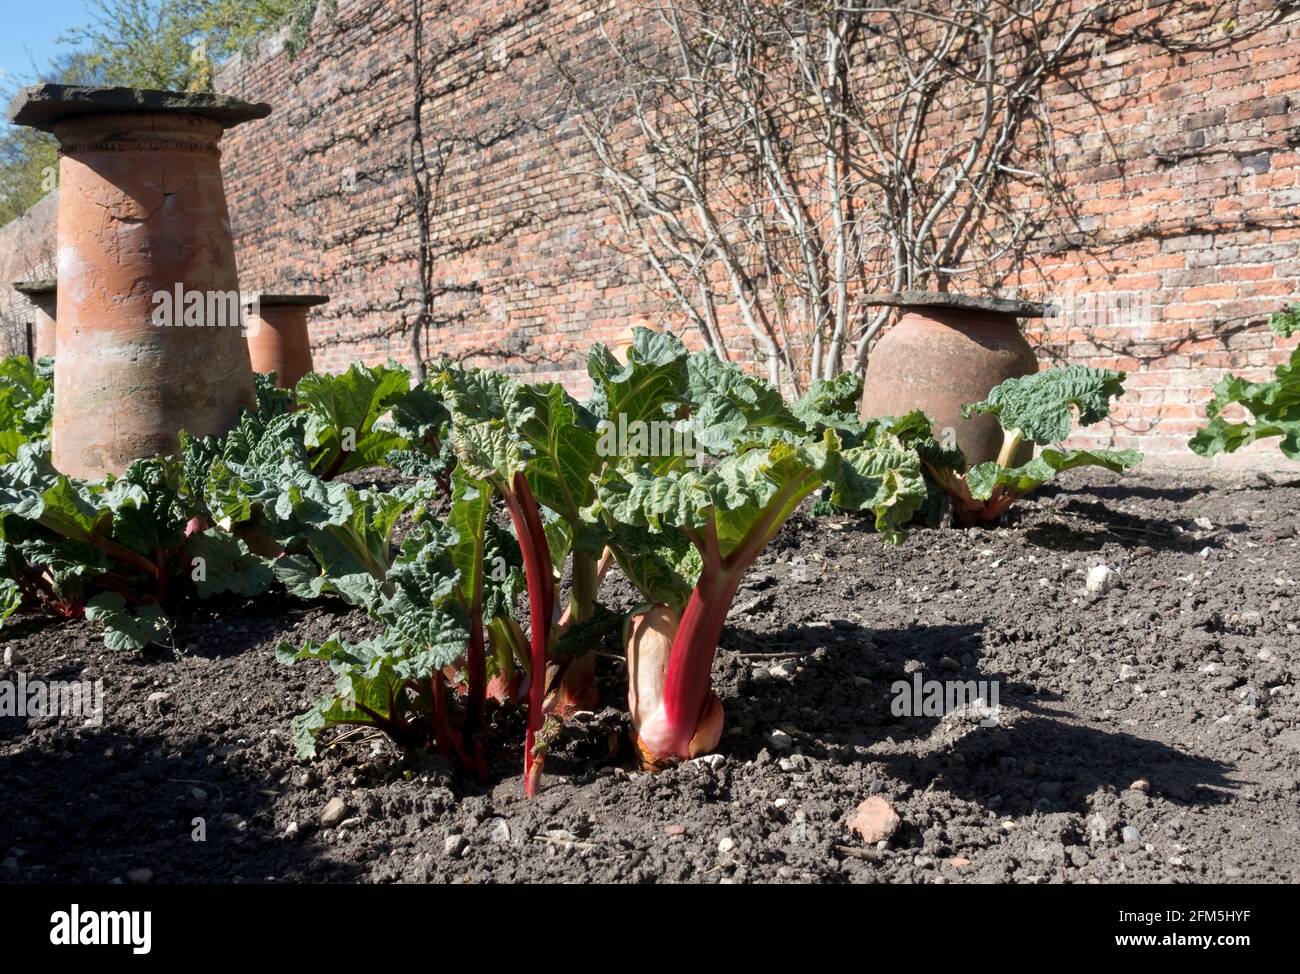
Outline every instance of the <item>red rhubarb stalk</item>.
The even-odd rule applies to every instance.
[[[538,508],[523,473],[515,473],[512,491],[502,491],[521,550],[529,596],[531,661],[529,687],[529,713],[525,749],[525,793],[532,798],[538,791],[543,762],[535,752],[537,734],[543,725],[547,653],[554,603],[554,579],[551,559]]]
[[[715,524],[686,532],[703,557],[703,569],[676,627],[666,664],[661,701],[632,702],[638,750],[647,766],[659,766],[677,760],[687,759],[715,748],[722,733],[722,704],[711,688],[711,668],[728,613],[747,569],[812,486],[796,483],[784,487],[772,500],[738,545],[725,558],[721,554]],[[661,619],[657,625],[671,625],[671,619]]]

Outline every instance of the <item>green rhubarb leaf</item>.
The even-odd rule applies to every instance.
[[[181,464],[165,456],[134,460],[120,478],[107,478],[99,500],[112,514],[112,535],[114,540],[147,557],[153,557],[158,550],[172,551],[182,543],[186,522],[196,512],[184,494]]]
[[[411,679],[425,678],[435,670],[453,664],[463,656],[469,637],[469,601],[482,581],[482,536],[461,538],[452,526],[424,523],[405,540],[388,577],[389,595],[375,608],[374,615],[385,625],[385,635],[395,647],[393,664],[397,673]],[[468,532],[473,515],[462,511],[457,519]],[[459,565],[478,566],[473,577],[462,575]],[[475,500],[461,502],[472,507]]]
[[[1189,447],[1200,455],[1209,457],[1221,453],[1231,453],[1261,439],[1281,437],[1280,449],[1289,459],[1300,460],[1300,346],[1293,351],[1289,361],[1275,370],[1273,382],[1250,382],[1233,375],[1226,375],[1214,388],[1214,395],[1207,407],[1207,425],[1199,430],[1189,441]],[[1248,418],[1238,422],[1231,422],[1221,414],[1232,406],[1241,406],[1248,414]]]
[[[994,461],[979,464],[969,470],[966,476],[966,483],[972,498],[978,501],[988,501],[995,489],[1000,487],[1017,497],[1025,496],[1065,470],[1086,466],[1098,466],[1116,473],[1123,473],[1137,465],[1143,457],[1138,451],[1074,450],[1060,450],[1045,447],[1040,454],[1022,466],[1009,468],[999,467]]]
[[[283,642],[277,649],[276,656],[282,663],[291,664],[303,660],[326,661],[338,678],[334,695],[317,698],[310,710],[294,719],[291,729],[293,743],[298,757],[309,758],[316,754],[318,737],[326,729],[337,726],[370,726],[391,730],[410,706],[405,679],[398,673],[393,644],[385,637],[354,643],[347,642],[337,632],[322,643],[309,642],[297,648]]]
[[[598,440],[595,418],[567,394],[558,382],[532,386],[518,386],[510,400],[509,424],[529,445],[531,454],[526,467],[529,483],[537,502],[572,522],[579,518],[581,510],[594,500],[594,475],[600,462],[597,452]]]
[[[278,387],[276,372],[254,373],[254,380],[257,403],[256,414],[266,418],[292,413],[295,404],[293,390]]]
[[[10,616],[21,607],[22,602],[21,591],[16,582],[9,578],[0,578],[0,626],[3,626]]]
[[[1005,431],[1019,430],[1026,439],[1040,445],[1058,443],[1068,436],[1074,423],[1073,411],[1078,411],[1078,425],[1087,426],[1099,422],[1109,414],[1110,401],[1123,393],[1124,372],[1073,365],[1006,380],[995,387],[984,401],[963,406],[963,417],[975,414],[995,415]]]
[[[17,430],[12,428],[0,430],[0,465],[4,465],[15,461],[18,457],[20,449],[23,445],[30,443],[30,439]]]
[[[524,442],[503,420],[493,420],[453,425],[452,438],[458,463],[472,479],[507,484],[513,483],[515,474],[526,469],[530,453]]]
[[[838,458],[822,475],[822,481],[830,487],[829,499],[836,508],[874,514],[876,530],[889,542],[900,542],[908,524],[926,501],[927,487],[918,453],[896,446],[877,447],[859,446],[843,451]]]
[[[431,483],[393,492],[358,490],[346,484],[321,482],[314,478],[282,484],[283,491],[276,503],[265,510],[272,528],[291,550],[305,547],[311,559],[300,556],[277,559],[276,576],[295,594],[306,598],[328,593],[338,595],[356,606],[371,607],[377,590],[384,587],[393,561],[395,529],[401,517],[414,508],[417,522],[426,514],[420,505],[435,492]]]
[[[1270,316],[1269,324],[1272,331],[1280,337],[1289,338],[1300,332],[1300,302],[1296,302],[1291,308],[1275,313]]]
[[[451,418],[451,414],[441,395],[433,383],[428,381],[409,389],[391,401],[390,412],[384,424],[412,444],[424,445],[434,438],[440,438]]]
[[[588,407],[597,420],[608,420],[617,425],[621,417],[623,422],[649,422],[674,417],[685,398],[688,353],[678,338],[668,333],[657,333],[645,328],[633,328],[631,346],[627,349],[626,362],[619,362],[617,356],[603,344],[594,345],[588,354],[588,373],[593,383],[593,394]]]
[[[107,592],[96,596],[86,603],[85,616],[88,621],[102,625],[104,629],[104,640],[106,648],[115,651],[138,651],[153,643],[159,643],[170,637],[171,623],[158,605],[150,603],[131,609],[127,607],[125,597],[115,592]]]
[[[710,352],[693,353],[688,360],[688,384],[691,413],[690,427],[694,444],[716,454],[738,451],[749,445],[765,443],[781,433],[803,436],[808,432],[804,421],[796,417],[779,393],[764,381],[720,360]]]
[[[447,366],[431,380],[431,387],[446,404],[455,423],[475,423],[507,419],[507,402],[513,395],[514,381],[504,374],[491,371]]]
[[[26,356],[18,355],[0,360],[0,429],[14,431],[29,441],[49,438],[52,417],[53,385],[52,371],[38,363],[32,363]]]
[[[251,553],[242,541],[222,530],[211,528],[190,537],[185,545],[182,567],[187,569],[200,599],[226,593],[247,597],[260,594],[268,589],[275,578],[270,562]]]
[[[480,601],[483,589],[484,573],[484,542],[488,521],[492,514],[493,491],[487,482],[473,480],[463,470],[459,469],[453,473],[452,503],[447,516],[447,527],[451,530],[448,547],[451,564],[459,576],[458,586],[464,603],[472,605]],[[435,532],[427,525],[423,537],[429,537]]]
[[[680,610],[688,599],[702,569],[700,553],[681,531],[654,531],[619,521],[614,525],[611,544],[623,573],[647,602],[663,601]]]
[[[312,456],[311,469],[326,477],[381,464],[390,452],[409,447],[408,441],[395,430],[378,425],[379,420],[410,393],[410,372],[398,365],[368,367],[357,363],[340,375],[309,373],[299,381],[296,390],[298,405],[308,416],[305,443]]]
[[[34,452],[30,444],[20,449],[18,460],[0,469],[0,512],[39,524],[58,535],[83,542],[94,535],[106,533],[112,521],[112,510],[98,505],[103,486],[84,483],[74,484],[70,479],[54,470],[47,456]]]
[[[844,372],[830,380],[816,380],[806,394],[790,406],[791,412],[804,423],[811,433],[827,427],[855,433],[863,428],[857,417],[857,411],[862,395],[862,377],[856,373]]]

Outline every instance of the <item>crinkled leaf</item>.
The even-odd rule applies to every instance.
[[[530,445],[531,453],[526,467],[529,484],[538,502],[566,519],[577,520],[581,509],[589,505],[594,498],[594,475],[601,461],[597,454],[596,420],[557,383],[533,386],[519,386],[510,402],[510,425]]]
[[[207,598],[217,594],[228,593],[248,597],[260,594],[269,588],[275,577],[269,561],[251,553],[243,542],[225,531],[213,528],[189,537],[185,548],[183,567],[187,567],[199,598]]]
[[[767,442],[783,432],[802,436],[807,432],[804,422],[795,416],[778,391],[762,380],[720,360],[710,352],[691,354],[688,363],[688,386],[691,409],[691,431],[695,445],[714,453],[742,450],[747,445]]]
[[[317,698],[310,710],[294,719],[291,730],[295,750],[299,757],[313,757],[316,752],[317,739],[321,732],[332,726],[349,725],[375,726],[386,729],[410,707],[405,680],[398,672],[391,641],[384,637],[355,643],[347,642],[337,632],[322,643],[309,642],[298,648],[282,642],[275,653],[281,662],[290,664],[303,659],[326,661],[338,677],[334,695]]]
[[[18,585],[11,578],[0,578],[0,627],[16,611],[20,608],[22,602],[21,593]]]
[[[309,373],[299,381],[296,391],[299,406],[308,416],[305,442],[312,456],[312,471],[328,476],[381,464],[391,451],[408,448],[409,443],[399,432],[376,425],[382,416],[410,393],[410,374],[405,368],[395,365],[369,367],[355,363],[340,375]]]
[[[1207,406],[1208,423],[1190,439],[1189,448],[1203,456],[1213,456],[1220,453],[1231,453],[1258,440],[1281,436],[1280,450],[1291,460],[1300,460],[1300,347],[1293,351],[1288,363],[1277,367],[1273,382],[1250,382],[1233,375],[1225,376],[1214,388],[1214,397]],[[1250,415],[1249,421],[1231,422],[1222,415],[1223,411],[1234,405],[1242,406]]]
[[[995,488],[1000,487],[1016,496],[1028,494],[1063,471],[1084,466],[1099,466],[1116,473],[1122,473],[1137,465],[1142,457],[1138,451],[1068,450],[1045,448],[1040,455],[1020,467],[1004,468],[991,461],[979,464],[969,470],[966,477],[966,482],[972,498],[979,501],[989,500]]]
[[[593,382],[593,394],[589,407],[596,419],[618,421],[621,415],[626,422],[645,422],[673,417],[685,398],[687,350],[675,336],[638,327],[633,329],[631,346],[627,349],[626,362],[620,362],[615,354],[603,344],[594,345],[588,355],[588,373]]]
[[[171,632],[171,623],[159,605],[149,603],[133,609],[127,607],[125,597],[115,592],[106,592],[94,597],[86,603],[85,616],[87,620],[104,626],[104,646],[113,651],[138,651],[153,643],[160,642],[169,637]]]
[[[995,387],[982,402],[962,406],[963,417],[978,414],[996,415],[1004,431],[1019,430],[1025,438],[1041,445],[1057,444],[1068,436],[1074,423],[1072,409],[1078,411],[1078,425],[1089,426],[1109,415],[1110,401],[1122,394],[1125,373],[1079,365],[1073,365],[1006,380]]]
[[[811,432],[826,427],[849,431],[861,430],[862,425],[856,416],[862,393],[862,377],[856,372],[844,372],[829,380],[816,380],[806,394],[790,406],[791,412],[803,422]]]

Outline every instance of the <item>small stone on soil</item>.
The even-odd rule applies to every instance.
[[[779,751],[787,751],[791,749],[793,745],[793,740],[791,736],[783,730],[778,729],[773,731],[768,735],[767,739],[772,748]]]
[[[901,819],[886,799],[873,795],[862,802],[848,823],[849,829],[859,835],[866,844],[875,844],[890,839],[901,825]]]
[[[1139,843],[1142,838],[1140,831],[1136,828],[1130,825],[1125,825],[1121,831],[1121,839],[1126,845]]]
[[[320,814],[320,825],[325,828],[331,828],[340,824],[349,814],[351,810],[346,802],[341,798],[335,797],[329,801]]]
[[[147,707],[155,709],[160,709],[161,705],[171,700],[171,693],[164,691],[156,691],[148,695],[146,702]]]
[[[733,838],[729,837],[723,837],[718,844],[718,852],[725,855],[732,852],[736,849],[737,844]]]
[[[1090,569],[1087,575],[1085,585],[1087,592],[1095,594],[1104,594],[1113,589],[1118,583],[1119,579],[1117,574],[1107,565],[1097,565]]]
[[[444,853],[453,858],[460,858],[468,845],[468,842],[462,834],[451,834],[446,836],[444,843]]]

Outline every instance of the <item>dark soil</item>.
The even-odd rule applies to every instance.
[[[0,718],[0,878],[10,881],[297,882],[485,881],[1106,882],[1300,881],[1295,851],[1300,800],[1299,487],[1133,477],[1122,481],[1075,476],[1026,505],[997,531],[918,530],[896,549],[850,518],[798,519],[776,540],[738,597],[714,671],[728,716],[720,754],[653,775],[631,772],[616,646],[601,661],[607,710],[571,721],[548,763],[543,794],[531,802],[522,796],[517,719],[500,713],[490,786],[459,780],[437,758],[403,758],[383,738],[354,732],[308,764],[293,758],[288,721],[333,682],[324,666],[283,667],[272,656],[278,642],[368,629],[363,615],[274,596],[182,618],[173,650],[116,656],[87,624],[14,620],[2,633],[13,677],[104,680],[107,715],[99,728],[72,718]],[[917,672],[926,680],[997,680],[1001,715],[992,727],[968,712],[902,718],[891,713],[892,684]],[[875,793],[892,805],[903,821],[890,843],[869,847],[845,825],[858,804]],[[1088,569],[1102,563],[1119,573],[1119,586],[1102,595],[1084,592]],[[346,822],[323,829],[320,814],[333,797],[348,803]],[[618,608],[631,594],[616,578],[604,598]]]

